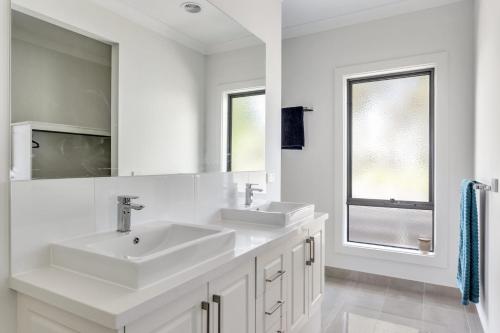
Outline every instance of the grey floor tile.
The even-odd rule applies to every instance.
[[[359,273],[354,271],[342,269],[340,268],[333,268],[331,267],[326,270],[327,277],[330,277],[342,279],[350,281],[357,281]]]
[[[458,289],[428,284],[425,284],[424,293],[424,304],[436,305],[439,306],[458,310],[463,309],[463,305],[461,303],[461,298]]]
[[[483,333],[476,311],[474,306],[465,307],[460,304],[460,296],[457,289],[419,283],[411,281],[387,278],[368,274],[360,273],[357,279],[352,279],[353,275],[346,272],[340,271],[341,275],[349,277],[348,279],[327,276],[325,283],[325,293],[322,306],[322,314],[321,331],[327,333]]]
[[[349,305],[345,305],[339,312],[331,325],[324,330],[325,333],[374,333],[375,328],[380,314],[380,312],[358,306]]]
[[[477,314],[467,313],[466,312],[466,317],[470,333],[482,333],[484,332],[478,315]]]
[[[360,281],[356,283],[356,287],[357,291],[385,296],[388,288],[388,282],[387,284],[380,281]]]
[[[420,325],[420,332],[425,333],[455,333],[453,330],[449,329],[446,325],[437,323],[429,322],[422,321]]]
[[[421,325],[422,321],[420,320],[389,314],[382,312],[378,321],[382,321],[393,325],[384,325],[391,333],[394,331],[409,332],[414,333],[421,332]]]
[[[445,327],[449,330],[456,333],[468,333],[469,331],[467,321],[465,315],[465,311],[462,309],[458,310],[432,305],[424,305],[423,310],[423,314],[422,318],[423,322],[427,322],[441,325]]]
[[[381,311],[385,301],[385,297],[380,295],[362,292],[358,292],[346,295],[339,300],[345,304],[343,305],[360,306],[375,311]]]
[[[422,318],[423,304],[420,302],[416,302],[394,297],[387,296],[383,305],[382,310],[383,313],[395,315],[399,316],[419,320],[423,319]]]
[[[387,291],[387,296],[415,302],[422,303],[424,294],[424,283],[407,280],[395,279],[391,279]]]
[[[363,273],[358,276],[358,280],[357,281],[362,284],[372,286],[387,287],[389,284],[390,278],[388,277],[378,275]]]
[[[471,303],[469,305],[465,306],[464,307],[466,312],[472,314],[477,314],[477,309],[475,304]]]

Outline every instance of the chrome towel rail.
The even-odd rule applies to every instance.
[[[491,182],[491,185],[489,185],[481,183],[474,184],[474,189],[479,190],[485,191],[498,192],[498,179],[494,178],[493,178]]]

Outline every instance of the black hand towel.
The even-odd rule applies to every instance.
[[[298,107],[294,107],[282,108],[282,149],[301,150],[304,146],[305,142],[304,133],[304,123],[303,119],[304,111],[304,107],[300,106]]]

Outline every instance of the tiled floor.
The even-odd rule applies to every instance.
[[[325,295],[322,307],[322,333],[421,333],[425,332],[434,333],[483,333],[474,307],[465,307],[460,304],[458,290],[409,281],[393,279],[371,275],[361,275],[351,272],[342,278],[326,276]]]

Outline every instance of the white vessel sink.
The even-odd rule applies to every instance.
[[[161,222],[156,222],[138,226],[128,233],[120,233],[115,231],[95,234],[73,239],[51,245],[52,265],[69,269],[133,288],[138,289],[186,270],[203,265],[211,265],[227,256],[232,255],[235,239],[235,233],[231,230],[213,226],[206,226]]]
[[[314,215],[315,206],[312,204],[285,202],[270,202],[260,205],[247,207],[245,206],[237,208],[225,208],[221,210],[221,215],[222,219],[243,221],[252,223],[276,225],[279,226],[285,226],[290,225],[308,218],[312,218]]]

